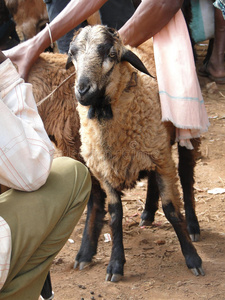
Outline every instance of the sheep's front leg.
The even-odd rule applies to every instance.
[[[123,239],[122,223],[123,213],[121,198],[120,192],[116,191],[108,182],[105,186],[107,195],[109,199],[108,211],[109,211],[111,218],[111,222],[110,224],[112,232],[112,249],[111,256],[109,264],[107,268],[107,273],[106,280],[109,281],[116,282],[120,280],[124,273],[125,256],[124,252]]]
[[[93,257],[97,251],[98,240],[104,223],[105,211],[105,197],[106,197],[105,193],[100,186],[99,182],[92,176],[92,189],[90,198],[88,202],[87,216],[80,249],[76,257],[74,267],[75,268],[79,267],[81,271],[85,266],[91,262]]]
[[[160,169],[160,172],[157,173],[157,180],[163,208],[165,214],[167,218],[172,225],[176,233],[180,243],[182,252],[185,258],[188,268],[192,270],[195,275],[204,275],[202,267],[202,261],[193,245],[191,240],[187,229],[185,220],[183,216],[180,211],[179,199],[179,195],[177,190],[175,178],[175,172],[168,174],[168,169],[164,170]],[[167,165],[168,167],[169,161]]]
[[[143,212],[141,216],[140,226],[147,226],[151,225],[154,221],[155,215],[155,213],[158,209],[159,192],[158,187],[156,180],[156,175],[154,171],[150,171],[148,175],[148,180],[147,193],[145,207]]]

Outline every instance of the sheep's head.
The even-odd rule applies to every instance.
[[[77,99],[83,106],[90,106],[88,116],[89,118],[108,119],[112,118],[112,113],[109,96],[107,96],[106,91],[107,86],[111,80],[110,77],[115,66],[122,61],[129,61],[134,67],[147,74],[150,75],[144,65],[136,55],[125,47],[123,45],[117,31],[106,26],[97,25],[95,26],[88,26],[78,31],[71,42],[68,54],[67,68],[73,64],[76,70],[75,93]]]

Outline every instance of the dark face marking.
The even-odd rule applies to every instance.
[[[99,54],[102,58],[104,60],[108,59],[110,60],[118,63],[119,62],[119,58],[120,52],[118,48],[117,50],[115,46],[114,46],[116,42],[115,37],[115,32],[113,29],[109,29],[103,34],[104,36],[104,42],[98,45],[97,47]]]

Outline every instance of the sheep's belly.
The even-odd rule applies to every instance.
[[[122,150],[114,156],[112,154],[105,152],[100,153],[100,152],[92,153],[88,156],[84,157],[87,165],[90,169],[96,178],[101,182],[107,181],[110,185],[116,189],[127,188],[131,188],[137,180],[139,176],[139,172],[143,170],[149,170],[154,169],[155,165],[152,161],[152,157],[151,156],[141,152],[127,152]]]

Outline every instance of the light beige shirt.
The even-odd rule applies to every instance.
[[[16,189],[27,192],[36,190],[42,186],[47,180],[51,166],[54,152],[54,148],[46,132],[42,121],[38,113],[32,90],[32,85],[24,82],[9,59],[0,64],[0,126],[1,130],[0,137],[0,184]],[[10,267],[11,244],[11,235],[9,226],[0,215],[0,291],[6,279]]]

